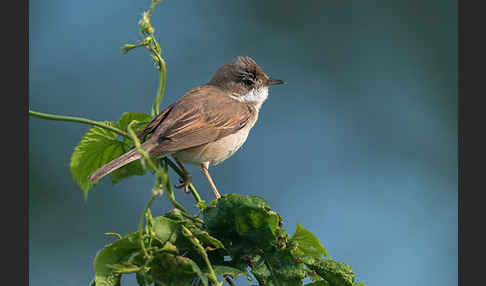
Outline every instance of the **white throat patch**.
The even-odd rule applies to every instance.
[[[268,96],[268,87],[264,87],[259,89],[254,89],[247,93],[246,95],[239,97],[239,100],[246,103],[251,103],[253,104],[259,109]]]

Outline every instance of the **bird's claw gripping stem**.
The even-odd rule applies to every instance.
[[[179,179],[180,185],[175,185],[174,187],[178,189],[183,188],[185,193],[189,193],[189,186],[192,182],[192,175],[191,175],[187,173],[183,175],[185,176]]]

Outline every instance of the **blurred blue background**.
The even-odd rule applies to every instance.
[[[210,169],[220,191],[262,196],[283,216],[286,229],[293,235],[297,221],[316,234],[333,258],[352,265],[359,281],[371,286],[432,285],[457,285],[457,2],[452,0],[308,1],[189,1],[167,0],[156,8],[152,21],[160,40],[167,66],[167,87],[163,107],[175,101],[191,88],[207,82],[219,66],[239,55],[251,55],[270,76],[285,80],[287,85],[272,88],[257,123],[243,148],[227,161]],[[149,113],[158,83],[158,76],[146,49],[141,48],[122,56],[120,46],[139,39],[137,22],[151,1],[119,0],[115,1],[31,0],[30,5],[30,108],[41,112],[115,121],[126,111]],[[112,240],[104,232],[126,233],[135,230],[143,208],[149,198],[153,180],[151,175],[134,177],[114,186],[107,178],[94,187],[85,204],[81,189],[71,179],[69,160],[74,147],[89,127],[81,124],[49,121],[31,117],[29,133],[30,224],[29,243],[30,284],[35,286],[56,285],[88,285],[94,275],[92,263],[97,251]],[[213,199],[208,183],[197,167],[188,167],[201,194],[208,201]],[[153,213],[159,215],[169,210],[169,201],[164,195],[152,206]],[[177,198],[185,205],[192,205],[192,196],[177,192]],[[238,280],[238,285],[255,285],[243,278]],[[135,286],[135,279],[131,276],[122,282]]]

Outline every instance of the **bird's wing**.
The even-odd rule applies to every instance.
[[[172,109],[175,104],[172,104],[167,107],[161,112],[145,127],[143,131],[142,131],[137,135],[140,139],[154,132],[155,130],[167,116]]]
[[[141,134],[153,134],[151,140],[158,140],[158,145],[149,152],[154,155],[162,152],[175,151],[192,147],[215,141],[221,138],[234,133],[241,129],[256,115],[256,111],[253,107],[249,106],[223,94],[222,90],[213,86],[205,85],[196,88],[190,91],[175,104],[167,108],[151,123],[147,127]]]

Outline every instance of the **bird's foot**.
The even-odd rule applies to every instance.
[[[184,174],[184,177],[179,179],[179,181],[180,185],[175,185],[174,187],[178,189],[183,188],[184,188],[184,192],[189,193],[189,186],[192,182],[192,175],[188,174]]]

